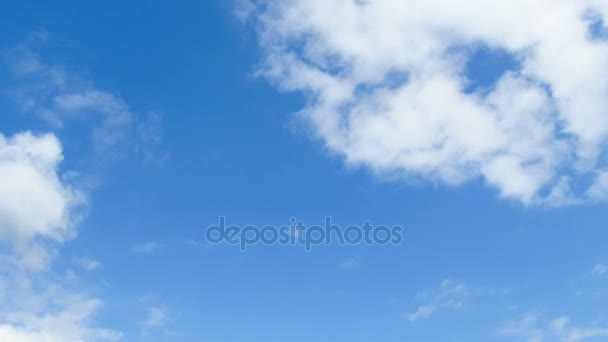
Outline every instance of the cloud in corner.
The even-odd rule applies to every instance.
[[[590,0],[574,1],[558,0],[490,2],[479,0],[460,1],[457,7],[444,0],[409,2],[394,0],[366,1],[319,0],[301,1],[292,0],[276,1],[246,1],[242,10],[257,29],[264,60],[257,72],[282,90],[306,93],[307,105],[298,113],[328,150],[343,157],[347,165],[363,166],[379,174],[407,180],[421,179],[453,186],[479,180],[498,191],[500,197],[529,205],[560,206],[592,201],[602,201],[608,198],[606,148],[608,132],[608,41],[595,33],[608,16],[606,1]],[[474,56],[484,49],[508,56],[515,64],[500,72],[488,87],[475,87],[475,80],[468,71]]]

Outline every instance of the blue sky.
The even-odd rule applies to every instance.
[[[468,0],[454,16],[429,15],[445,5],[435,0],[405,16],[396,2],[288,1],[275,2],[183,1],[176,5],[161,1],[48,2],[8,1],[0,14],[0,111],[0,226],[0,336],[9,341],[513,341],[608,341],[608,262],[606,142],[607,45],[597,20],[584,36],[585,13],[608,14],[605,4],[591,0],[570,7],[567,1],[540,1],[533,10],[518,0],[501,8],[510,25],[495,26],[475,17],[483,2]],[[284,225],[293,217],[319,225],[327,215],[342,226],[371,222],[404,227],[404,243],[396,246],[320,246],[307,253],[300,247],[256,245],[243,252],[232,246],[207,244],[204,231],[222,216],[235,225]],[[550,55],[561,42],[570,46],[561,55]],[[490,11],[487,19],[501,17]]]

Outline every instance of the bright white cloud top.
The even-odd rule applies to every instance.
[[[6,242],[17,243],[25,243],[36,237],[48,238],[59,241],[71,237],[78,209],[84,204],[84,195],[61,180],[58,171],[58,167],[63,158],[61,145],[54,135],[50,134],[36,136],[28,132],[18,134],[10,138],[6,138],[0,134],[0,238]]]
[[[527,205],[562,205],[584,200],[598,200],[607,198],[605,148],[608,138],[608,41],[601,35],[605,27],[602,18],[608,18],[608,3],[597,0],[525,0],[503,1],[469,0],[455,3],[444,0],[414,1],[388,0],[312,0],[306,1],[285,0],[281,1],[262,1],[244,6],[257,25],[264,58],[260,73],[274,82],[283,90],[306,92],[309,101],[301,114],[330,151],[343,156],[348,164],[365,166],[379,173],[408,179],[419,178],[451,185],[481,178],[500,192],[501,197],[520,201]],[[488,87],[474,87],[467,71],[473,57],[481,49],[506,53],[514,62],[514,67],[499,71],[495,82]]]
[[[53,245],[75,236],[80,211],[85,203],[85,194],[63,179],[59,167],[63,157],[61,142],[53,134],[35,135],[29,132],[23,132],[10,137],[0,136],[0,341],[117,341],[121,335],[113,330],[91,327],[92,318],[102,304],[100,300],[90,296],[66,280],[47,273],[56,254]]]

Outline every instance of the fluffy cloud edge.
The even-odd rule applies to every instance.
[[[8,138],[0,134],[0,226],[0,239],[13,245],[25,244],[33,239],[40,238],[60,242],[73,238],[76,232],[75,228],[82,216],[87,204],[87,197],[85,192],[68,183],[62,176],[58,168],[63,158],[62,147],[56,136],[50,133],[37,135],[30,132],[22,132]]]
[[[604,144],[608,139],[608,83],[596,75],[608,75],[608,43],[590,32],[591,18],[597,23],[608,14],[607,6],[600,1],[590,0],[578,2],[545,0],[533,3],[519,1],[497,4],[474,0],[461,3],[450,11],[440,10],[451,3],[440,0],[417,3],[394,1],[277,1],[242,1],[237,13],[254,23],[264,57],[257,74],[270,80],[282,90],[307,94],[308,102],[299,115],[331,152],[342,156],[347,164],[367,167],[380,175],[388,174],[403,179],[420,178],[449,185],[459,185],[479,178],[498,191],[501,198],[519,201],[525,205],[558,206],[606,200]],[[516,70],[504,70],[490,89],[466,90],[470,82],[465,71],[474,51],[481,47],[510,54],[518,63]]]

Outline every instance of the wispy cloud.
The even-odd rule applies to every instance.
[[[193,239],[186,239],[182,242],[188,246],[195,248],[197,248],[205,246],[205,244],[201,241]]]
[[[79,224],[86,214],[89,189],[75,182],[80,170],[59,171],[64,157],[60,137],[66,130],[75,129],[86,133],[75,135],[86,139],[78,142],[85,155],[94,154],[96,158],[121,156],[133,152],[134,141],[139,140],[146,146],[159,145],[161,124],[156,120],[151,134],[134,134],[134,112],[119,95],[96,88],[92,83],[63,65],[47,64],[29,43],[44,41],[49,37],[45,32],[31,35],[27,42],[4,52],[2,57],[12,76],[10,90],[3,89],[15,102],[19,110],[47,123],[46,129],[57,133],[35,134],[25,131],[9,137],[0,134],[0,242],[3,246],[0,251],[0,341],[118,341],[123,334],[114,330],[97,327],[94,319],[103,304],[102,300],[90,294],[91,290],[81,283],[76,270],[55,271],[54,261],[59,254],[61,244],[76,237]],[[89,258],[80,258],[73,261],[86,271],[94,271],[102,265],[99,261]]]
[[[411,322],[427,319],[431,318],[436,312],[443,310],[462,310],[469,295],[469,288],[464,284],[448,279],[442,281],[438,288],[426,291],[420,294],[419,297],[425,303],[421,305],[414,311],[403,315],[404,318]]]
[[[167,307],[163,305],[152,305],[146,307],[146,315],[145,319],[140,323],[146,328],[158,328],[163,327],[167,324],[168,320],[168,316]]]
[[[592,272],[594,275],[601,276],[608,274],[608,265],[602,264],[598,264],[593,267]]]
[[[235,0],[234,4],[235,4],[233,11],[235,16],[242,22],[246,22],[256,10],[256,4],[251,0]]]
[[[347,269],[351,269],[356,268],[359,264],[357,260],[353,258],[350,258],[345,260],[338,265],[339,267],[339,268],[347,270]]]
[[[506,323],[500,331],[502,335],[512,336],[524,339],[529,342],[543,342],[545,333],[544,330],[538,327],[538,323],[540,315],[533,313],[527,313],[522,318]]]
[[[119,158],[133,154],[141,156],[145,161],[161,161],[167,158],[167,152],[162,150],[162,115],[158,112],[145,112],[141,114],[133,110],[125,100],[115,93],[98,88],[89,80],[64,65],[45,63],[41,55],[27,42],[11,49],[4,55],[4,59],[14,78],[13,86],[9,93],[21,111],[35,115],[48,123],[52,129],[70,129],[72,126],[87,130],[90,141],[83,141],[83,147],[90,148],[96,157]]]
[[[97,270],[102,266],[100,261],[91,258],[85,257],[81,257],[83,258],[78,258],[76,259],[76,263],[85,270],[88,271],[93,271]]]
[[[169,153],[165,150],[161,148],[163,141],[163,115],[159,112],[149,112],[145,114],[136,116],[136,122],[135,127],[136,131],[135,148],[135,153],[139,156],[146,162],[154,164],[164,163],[169,157]]]
[[[548,341],[571,342],[579,342],[600,337],[608,337],[608,327],[602,327],[594,326],[582,327],[571,325],[571,319],[567,317],[560,317],[550,320],[544,319],[542,315],[537,313],[527,313],[520,318],[504,324],[503,328],[499,332],[503,335],[521,338],[528,342],[541,342]]]
[[[131,251],[134,253],[141,254],[153,254],[165,246],[162,243],[149,241],[150,242],[147,242],[136,244],[131,247]]]
[[[148,336],[152,334],[156,335],[161,334],[165,335],[176,336],[176,332],[170,329],[169,327],[173,320],[172,314],[167,305],[161,303],[153,297],[147,296],[140,300],[143,306],[145,314],[143,318],[139,323],[141,336]]]

